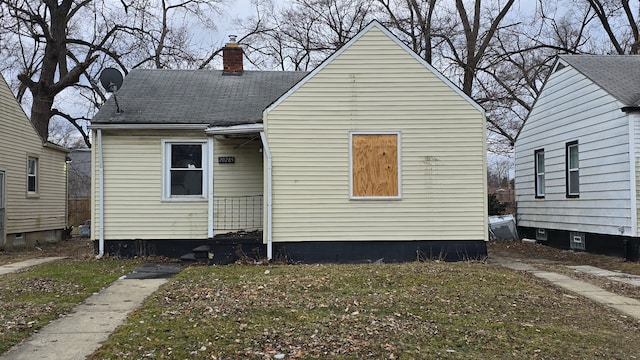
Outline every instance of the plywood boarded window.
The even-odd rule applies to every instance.
[[[351,182],[352,198],[400,198],[399,179],[399,158],[400,140],[399,133],[351,133]]]

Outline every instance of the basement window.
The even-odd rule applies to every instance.
[[[399,199],[401,195],[400,186],[400,132],[351,132],[350,137],[350,199]]]

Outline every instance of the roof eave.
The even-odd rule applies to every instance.
[[[621,108],[621,112],[622,111],[626,113],[640,113],[640,106],[636,105],[632,106],[625,106]]]
[[[210,124],[180,124],[176,123],[164,124],[151,124],[147,123],[143,124],[134,124],[130,123],[122,124],[111,124],[113,123],[95,124],[96,123],[89,125],[89,129],[96,130],[100,129],[111,130],[204,130],[208,128]]]
[[[262,123],[257,123],[253,124],[246,124],[226,126],[216,126],[207,128],[204,132],[208,135],[236,134],[256,133],[264,130],[264,127]]]
[[[43,143],[43,147],[48,148],[49,148],[66,153],[70,153],[70,150],[67,148],[63,146],[58,145],[54,143],[48,141]]]

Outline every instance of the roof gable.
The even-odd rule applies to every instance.
[[[377,29],[384,33],[388,39],[392,41],[398,46],[417,61],[425,68],[432,73],[450,88],[480,112],[484,113],[484,109],[447,78],[402,42],[385,27],[375,20],[370,23],[344,45],[325,60],[309,74],[296,84],[266,109],[271,112],[280,104],[327,66],[346,51],[366,34],[373,29]]]
[[[41,145],[45,144],[35,129],[29,118],[20,104],[13,94],[8,84],[2,74],[0,74],[0,99],[5,100],[0,102],[0,112],[3,119],[9,117],[10,117],[12,122],[17,120],[18,124],[10,124],[13,126],[20,126],[23,130],[20,134],[29,134],[29,141],[36,141]],[[3,128],[7,130],[6,124]]]
[[[554,69],[561,65],[571,66],[615,98],[625,105],[630,106],[640,105],[640,56],[636,55],[560,55],[558,62]]]

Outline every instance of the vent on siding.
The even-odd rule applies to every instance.
[[[570,232],[570,249],[575,250],[585,250],[585,234],[580,232]]]
[[[536,240],[541,241],[546,241],[547,239],[547,234],[546,229],[545,229],[540,228],[536,229]]]

